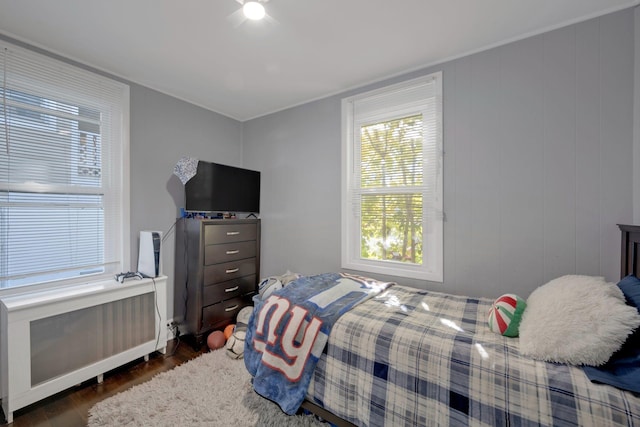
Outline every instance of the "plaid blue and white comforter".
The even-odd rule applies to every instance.
[[[379,296],[361,304],[342,316],[335,324],[325,351],[317,366],[307,393],[308,400],[359,426],[590,426],[640,426],[640,398],[610,386],[591,383],[580,367],[536,361],[519,355],[518,338],[507,338],[491,332],[487,326],[487,314],[491,304],[490,299],[474,299],[395,286]]]

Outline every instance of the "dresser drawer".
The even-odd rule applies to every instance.
[[[204,239],[205,245],[256,240],[257,236],[257,225],[244,223],[234,224],[233,220],[229,220],[229,224],[224,224],[206,225],[204,231]]]
[[[210,285],[215,283],[224,282],[245,276],[256,274],[256,258],[254,257],[225,263],[206,266],[204,268],[204,286]]]
[[[238,297],[215,304],[203,307],[202,314],[203,323],[202,328],[203,331],[212,329],[222,323],[233,323],[238,312],[247,304],[243,298]]]
[[[239,296],[251,292],[255,292],[256,286],[256,275],[251,275],[228,281],[207,286],[205,286],[204,290],[203,305],[208,305]]]
[[[255,257],[256,255],[256,241],[247,241],[245,242],[238,242],[205,246],[204,253],[204,264],[206,265],[217,264],[241,259]]]

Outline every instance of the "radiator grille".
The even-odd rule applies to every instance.
[[[33,386],[81,368],[155,339],[155,305],[154,292],[36,320],[30,322],[31,350],[31,385]]]

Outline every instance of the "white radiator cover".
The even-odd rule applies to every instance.
[[[130,280],[122,284],[114,280],[93,284],[0,298],[0,388],[2,400],[2,407],[8,422],[12,422],[14,411],[93,377],[101,381],[103,373],[158,350],[165,352],[167,338],[166,315],[166,275],[154,279]]]

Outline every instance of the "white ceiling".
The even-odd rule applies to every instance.
[[[241,20],[236,0],[0,0],[0,33],[29,43],[236,119],[243,121],[466,54],[637,4],[640,0],[272,0],[265,4],[270,19],[259,22]]]

